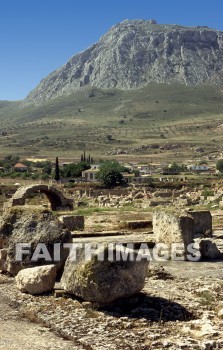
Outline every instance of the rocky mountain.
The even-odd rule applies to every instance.
[[[223,80],[223,32],[205,27],[184,27],[176,25],[158,25],[154,20],[125,20],[111,28],[98,42],[82,52],[75,55],[64,65],[41,81],[39,85],[27,96],[25,103],[32,103],[39,104],[62,95],[67,95],[88,86],[95,86],[101,88],[135,89],[146,85],[151,82],[164,83],[180,83],[188,85],[211,84],[221,84]]]

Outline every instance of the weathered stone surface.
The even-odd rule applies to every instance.
[[[19,272],[16,277],[16,282],[18,289],[22,292],[28,292],[28,293],[33,295],[37,294],[41,294],[52,290],[54,286],[56,278],[56,266],[54,265],[44,265],[46,266],[41,266],[30,268],[25,269]]]
[[[153,216],[153,229],[155,236],[156,243],[164,243],[168,244],[175,243],[183,243],[186,249],[188,244],[192,243],[194,238],[194,223],[193,218],[188,215],[184,213],[178,214],[175,212],[156,211]]]
[[[142,199],[145,197],[145,194],[141,192],[137,192],[139,193],[135,194],[133,198],[135,199],[133,200]]]
[[[158,191],[154,193],[154,197],[163,198],[171,198],[173,195],[172,191],[160,192],[162,191]]]
[[[108,246],[105,245],[103,248],[99,248],[99,252],[104,255],[105,259],[102,261],[98,261],[97,257],[93,256],[90,261],[86,261],[84,247],[77,249],[76,259],[72,261],[72,257],[69,257],[66,262],[61,282],[64,289],[68,292],[88,301],[104,303],[109,303],[117,299],[128,297],[138,292],[143,288],[148,268],[148,261],[144,259],[140,261],[135,261],[138,253],[133,251],[134,261],[130,261],[129,257],[126,261],[108,261]],[[115,248],[113,253],[116,253]]]
[[[188,214],[193,217],[194,223],[194,233],[197,234],[202,234],[208,237],[211,237],[212,235],[212,217],[210,211],[206,211],[205,210],[201,211],[189,211]]]
[[[136,220],[132,221],[127,221],[126,224],[126,228],[129,229],[139,229],[148,228],[152,228],[152,221],[150,220]]]
[[[7,257],[7,249],[0,249],[0,270],[4,271],[5,269],[5,265]]]
[[[223,254],[220,252],[215,243],[210,239],[201,239],[199,243],[199,244],[201,255],[202,258],[209,259],[213,260],[223,258]]]
[[[218,317],[222,319],[223,319],[223,309],[220,309],[218,313]]]
[[[59,219],[63,224],[64,228],[66,228],[71,231],[80,230],[84,230],[84,216],[78,215],[62,215],[64,216],[60,216]]]
[[[5,263],[5,270],[14,275],[15,275],[22,269],[30,267],[54,263],[54,243],[60,244],[60,249],[61,257],[60,261],[55,261],[58,272],[63,266],[69,251],[64,250],[62,246],[64,242],[69,244],[72,240],[71,234],[68,230],[64,230],[62,224],[53,216],[52,212],[42,207],[28,206],[23,206],[19,207],[12,207],[10,211],[3,217],[0,223],[0,240],[1,244],[0,249],[6,246],[7,252],[7,257]],[[46,247],[50,255],[51,261],[46,261],[43,259],[39,259],[36,261],[30,261],[36,248],[39,243],[45,244]],[[16,245],[20,243],[29,243],[31,246],[27,255],[23,255],[21,262],[16,260]]]
[[[46,77],[28,96],[24,103],[34,103],[39,104],[62,95],[67,95],[88,86],[106,89],[112,88],[125,89],[134,89],[144,86],[152,82],[169,84],[174,83],[189,85],[212,84],[222,84],[223,58],[223,33],[210,28],[185,27],[174,25],[157,25],[145,20],[125,20],[111,28],[98,42],[82,52],[75,55],[64,65]],[[94,92],[89,92],[89,97],[94,97]]]
[[[24,205],[27,198],[28,198],[33,194],[37,192],[38,193],[44,193],[47,197],[49,200],[50,205],[52,210],[63,209],[73,209],[73,200],[69,198],[66,198],[61,191],[59,191],[56,187],[43,184],[32,184],[34,185],[23,186],[19,188],[8,202],[6,206],[8,210],[10,207]]]
[[[195,242],[195,249],[200,252],[201,256],[199,257],[206,259],[217,259],[222,258],[222,254],[217,247],[215,242],[210,239],[202,238],[205,237],[212,237],[212,217],[210,211],[191,211],[185,212],[183,211],[179,213],[175,211],[170,212],[166,211],[158,211],[154,213],[153,220],[153,229],[155,236],[156,243],[165,243],[170,245],[173,243],[183,243],[184,245],[185,253],[184,251],[185,259],[188,252],[188,245]]]

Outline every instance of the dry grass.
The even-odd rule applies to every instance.
[[[85,149],[91,153],[95,158],[112,157],[112,151],[120,149],[129,153],[117,155],[117,159],[134,160],[136,156],[142,161],[152,160],[159,162],[168,161],[173,159],[181,161],[188,158],[204,157],[208,154],[217,152],[221,149],[223,116],[222,112],[223,108],[222,94],[218,87],[188,87],[177,85],[152,84],[145,88],[132,91],[122,91],[114,90],[113,93],[94,89],[94,97],[90,97],[84,90],[72,95],[51,101],[42,106],[36,107],[31,106],[21,110],[18,104],[4,104],[0,110],[0,129],[8,132],[7,136],[0,136],[0,145],[2,154],[17,153],[23,156],[40,156],[50,157],[75,158],[79,159],[81,152]],[[162,145],[167,143],[180,144],[180,148],[167,151],[163,151],[159,149],[150,149],[146,146],[154,144]],[[197,154],[193,150],[198,146],[203,146],[205,149],[203,155]],[[141,149],[142,144],[147,148]],[[139,152],[133,150],[138,148]]]

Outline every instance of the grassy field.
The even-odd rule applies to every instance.
[[[18,154],[25,157],[36,156],[34,157],[44,156],[52,158],[56,156],[73,159],[78,158],[84,149],[97,159],[108,157],[132,161],[137,159],[143,161],[168,162],[172,160],[182,161],[189,158],[194,160],[212,155],[217,158],[222,150],[223,132],[223,101],[222,90],[218,86],[189,87],[178,85],[151,84],[144,88],[132,91],[128,91],[89,89],[81,91],[69,96],[59,98],[40,106],[24,106],[19,102],[0,101],[0,130],[4,133],[0,137],[1,156],[12,153]],[[198,147],[202,147],[204,151],[201,155],[194,150]],[[163,144],[164,150],[159,149]]]

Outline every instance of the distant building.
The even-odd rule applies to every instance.
[[[100,166],[100,164],[91,164],[91,169],[94,170],[92,169],[96,170],[99,170]]]
[[[139,175],[141,176],[134,177],[132,180],[133,183],[138,184],[148,184],[152,181],[152,177],[149,175]]]
[[[132,182],[135,178],[135,174],[126,172],[123,172],[121,173],[123,177],[126,182],[127,183],[128,183]]]
[[[131,172],[132,172],[136,169],[136,165],[135,164],[127,163],[122,163],[122,166],[127,169]]]
[[[152,174],[151,173],[151,169],[150,165],[138,165],[138,167],[137,167],[140,173],[140,175]]]
[[[203,164],[199,165],[196,165],[188,166],[188,169],[191,171],[200,172],[205,171],[209,171],[209,168],[207,164]]]
[[[87,169],[89,170],[82,171],[82,178],[83,178],[87,181],[92,182],[97,181],[96,176],[99,171],[99,169]]]
[[[37,158],[33,156],[29,158],[26,158],[27,161],[34,163],[42,162],[46,162],[50,160],[49,159],[43,156],[43,157],[40,156]]]
[[[24,172],[28,171],[28,167],[25,165],[21,163],[17,163],[14,167],[14,170],[17,172]]]

